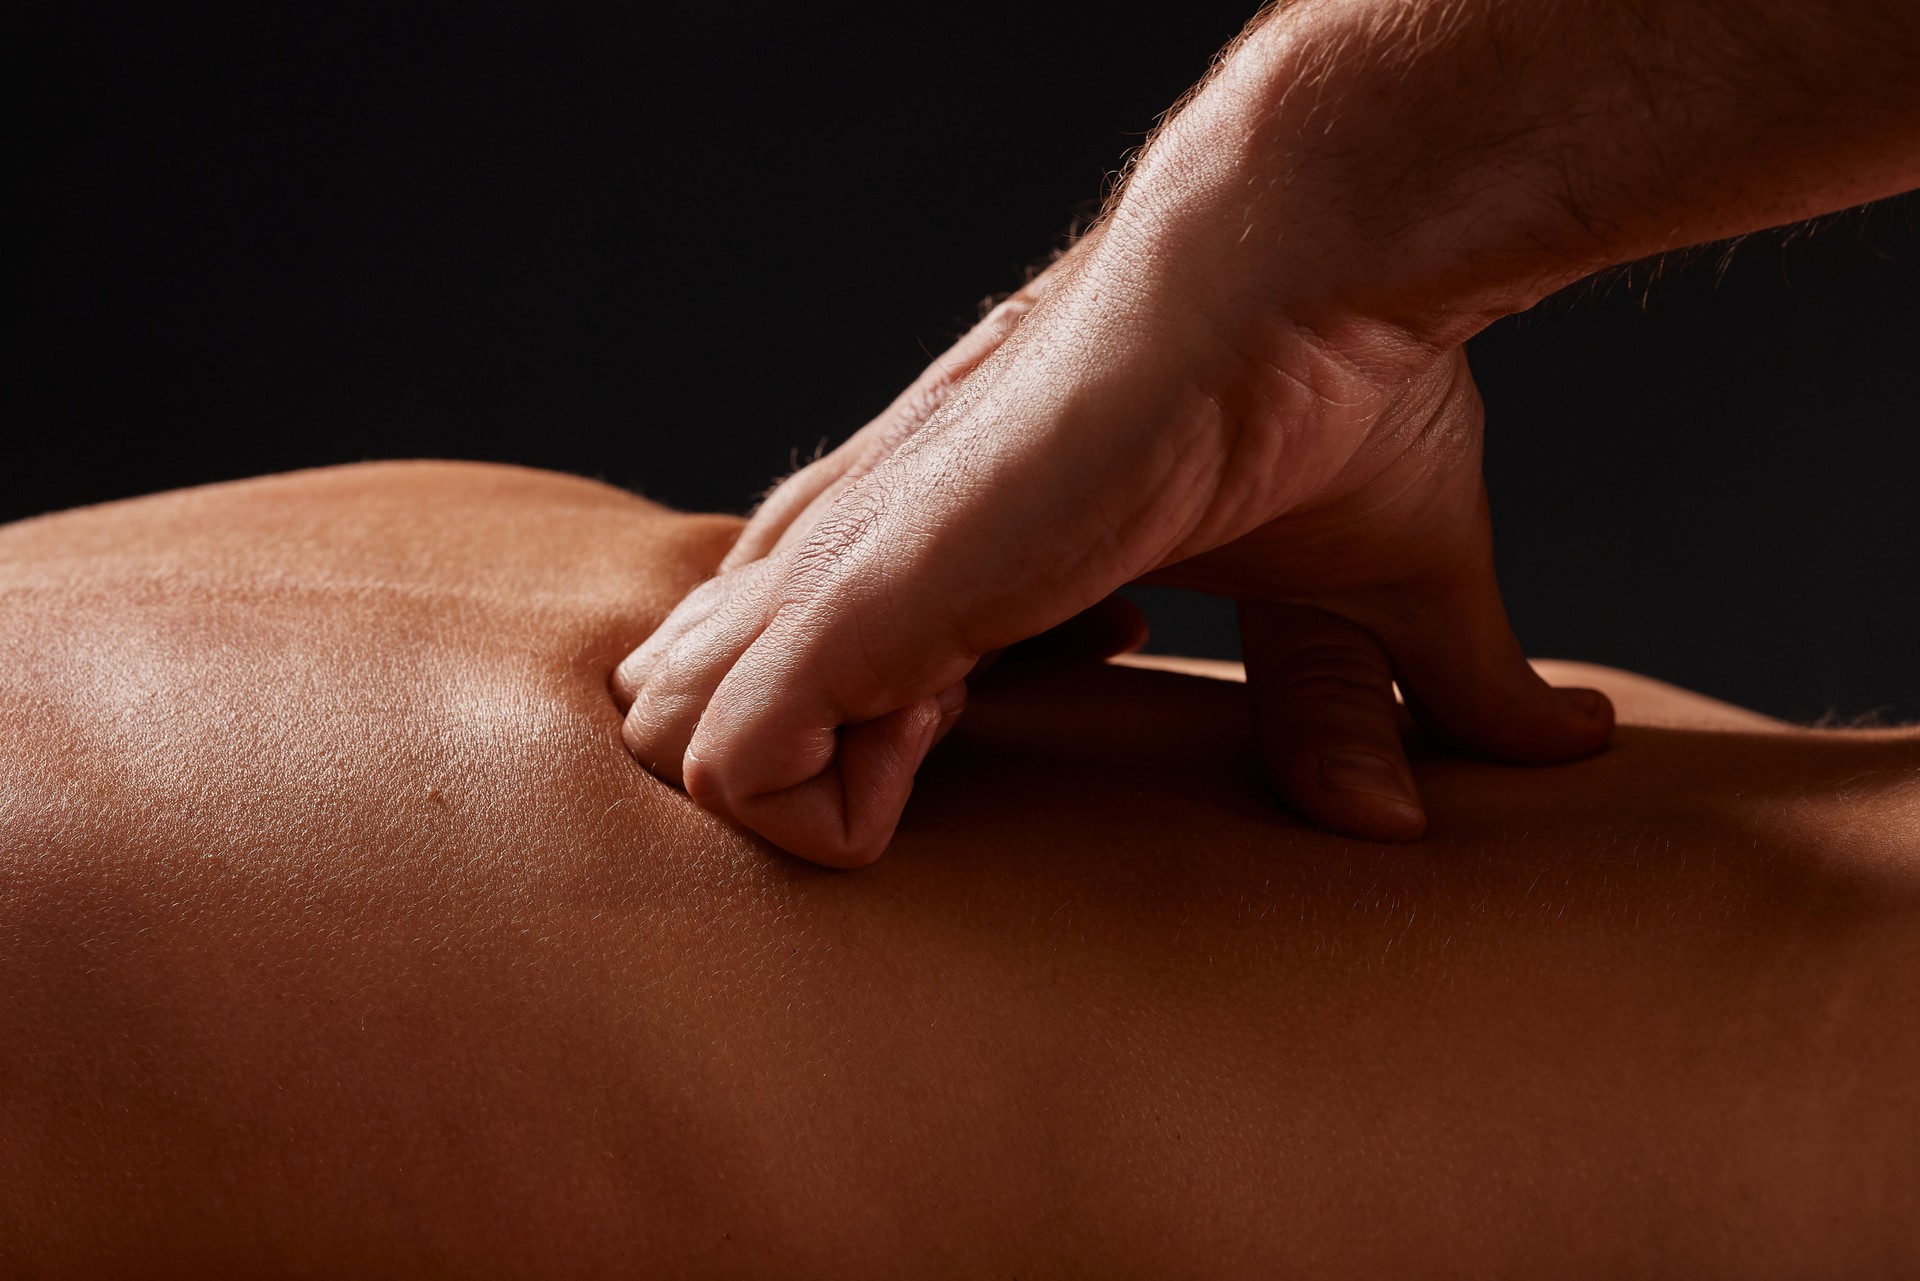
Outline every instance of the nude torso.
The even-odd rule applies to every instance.
[[[1634,677],[1600,676],[1624,712],[1617,747],[1590,762],[1532,771],[1434,757],[1418,763],[1433,835],[1416,847],[1363,846],[1300,827],[1259,787],[1238,690],[1228,681],[1117,666],[1002,670],[926,768],[893,850],[873,869],[835,875],[770,852],[643,773],[623,750],[607,672],[724,553],[736,522],[674,515],[593,483],[497,467],[394,464],[303,474],[71,513],[0,530],[0,851],[0,1272],[14,1256],[27,1274],[1167,1276],[1891,1272],[1920,1259],[1920,735],[1796,730]]]

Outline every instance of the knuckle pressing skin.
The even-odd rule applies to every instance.
[[[679,764],[670,745],[670,724],[660,715],[658,706],[642,707],[638,702],[623,723],[622,732],[623,741],[639,762],[650,772],[657,774],[677,772],[672,768]]]
[[[830,729],[819,742],[792,723],[789,714],[797,683],[805,681],[805,668],[795,666],[791,649],[777,639],[749,646],[714,688],[688,738],[688,767],[716,791],[725,791],[733,802],[744,803],[750,795],[779,790],[823,768],[832,758],[837,739]]]
[[[643,719],[630,714],[622,724],[622,740],[627,749],[647,772],[660,776],[663,772],[652,729]]]
[[[693,705],[699,687],[697,662],[686,655],[685,636],[661,654],[637,694],[623,724],[623,739],[648,770],[659,774],[665,766],[679,766],[683,740],[690,737],[699,720],[701,708]]]
[[[737,655],[689,725],[680,725],[687,710],[678,694],[703,661],[688,645],[709,628],[696,623],[655,659],[627,721],[628,746],[658,752],[674,746],[663,740],[683,728],[686,745],[679,762],[682,786],[693,800],[710,809],[732,815],[754,798],[732,795],[740,789],[728,762],[731,750],[758,736],[737,720],[749,708],[726,706],[725,688],[754,666],[747,652]],[[797,546],[760,565],[761,631],[789,606],[813,606],[844,601],[851,560],[884,522],[889,504],[882,488],[869,479],[843,490]],[[805,654],[784,649],[776,681],[784,686],[803,679],[811,666]],[[687,599],[704,604],[724,590],[717,579],[699,587]],[[763,697],[752,697],[746,703],[760,706]],[[836,851],[845,858],[855,851]]]
[[[713,577],[704,581],[689,592],[649,638],[625,658],[616,669],[615,678],[628,697],[636,700],[669,669],[672,651],[686,635],[698,628],[719,606],[730,592],[729,585],[723,577]]]
[[[626,656],[615,669],[614,678],[616,684],[630,702],[638,698],[653,671],[657,668],[661,646],[651,638]]]
[[[723,773],[711,757],[699,755],[689,749],[682,763],[682,784],[689,797],[704,808],[715,811],[729,812]]]
[[[657,684],[650,684],[641,690],[628,712],[623,725],[623,734],[630,748],[638,752],[656,753],[664,723],[661,702]],[[645,760],[651,769],[655,761]]]
[[[690,591],[676,613],[689,620],[671,636],[636,650],[621,666],[620,675],[630,683],[632,701],[622,725],[623,742],[645,768],[671,779],[677,773],[680,784],[695,803],[724,814],[735,814],[742,800],[727,758],[747,727],[735,722],[740,709],[723,706],[726,679],[748,658],[744,652],[729,662],[716,664],[712,635],[721,609],[759,615],[763,628],[788,602],[832,600],[846,574],[848,557],[870,538],[885,515],[884,497],[853,486],[791,554],[761,563],[751,584],[739,577],[745,570],[707,580]],[[780,684],[800,673],[782,661]],[[706,690],[717,664],[722,684]],[[764,609],[745,608],[748,601],[757,598]],[[742,620],[735,618],[724,624],[729,631]],[[836,850],[843,860],[857,852]]]

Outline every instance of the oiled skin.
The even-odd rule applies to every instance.
[[[544,1276],[1021,1277],[1884,1275],[1920,1268],[1920,746],[1915,731],[1798,731],[1633,678],[1578,671],[1614,694],[1624,723],[1612,752],[1551,770],[1420,760],[1432,835],[1413,847],[1360,845],[1301,828],[1262,794],[1238,689],[1220,680],[1118,667],[1002,669],[924,771],[893,850],[872,869],[839,875],[786,858],[723,825],[644,773],[623,749],[607,672],[725,552],[737,522],[675,515],[587,481],[477,465],[378,465],[249,482],[61,515],[0,530],[0,1274],[35,1276]]]

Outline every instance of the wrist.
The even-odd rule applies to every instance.
[[[1330,308],[1390,321],[1444,346],[1594,270],[1670,248],[1736,235],[1891,194],[1920,182],[1920,103],[1910,88],[1920,69],[1920,20],[1906,4],[1805,4],[1797,0],[1676,0],[1658,7],[1505,4],[1484,0],[1298,0],[1253,27],[1153,140],[1113,214],[1117,222],[1142,226],[1197,265],[1214,288],[1268,292],[1290,308],[1324,300]]]
[[[1319,325],[1388,323],[1433,346],[1452,346],[1497,317],[1527,307],[1559,285],[1605,264],[1590,245],[1587,253],[1549,230],[1560,217],[1551,197],[1507,148],[1474,140],[1483,134],[1463,121],[1413,123],[1422,94],[1407,84],[1433,72],[1395,64],[1407,52],[1380,30],[1376,4],[1308,1],[1279,11],[1248,32],[1151,142],[1110,214],[1120,236],[1154,247],[1153,257],[1176,265],[1189,287],[1216,308],[1229,296]]]

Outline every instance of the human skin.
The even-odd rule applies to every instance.
[[[1572,765],[1524,770],[1414,750],[1431,826],[1420,844],[1369,845],[1305,826],[1267,803],[1246,705],[1233,681],[1107,665],[1002,663],[925,767],[888,859],[850,875],[792,860],[640,770],[624,747],[608,671],[730,547],[738,521],[676,515],[588,481],[496,467],[381,464],[220,486],[39,519],[0,530],[0,1271],[10,1276],[676,1276],[880,1277],[1887,1276],[1920,1266],[1920,732],[1801,730],[1604,668],[1552,673],[1607,689],[1622,715],[1615,749]]]
[[[1294,810],[1334,830],[1380,839],[1417,838],[1427,818],[1400,748],[1394,684],[1429,730],[1471,753],[1516,763],[1567,760],[1602,748],[1610,725],[1602,699],[1556,696],[1528,667],[1499,600],[1480,462],[1482,412],[1461,344],[1483,326],[1607,265],[1830,211],[1920,185],[1920,9],[1907,0],[1302,0],[1259,20],[1144,150],[1096,237],[936,370],[933,387],[774,493],[716,583],[692,595],[621,670],[635,697],[625,733],[637,758],[711,808],[812,860],[852,867],[878,857],[923,752],[981,654],[1040,632],[1144,575],[1238,599],[1275,786]]]

